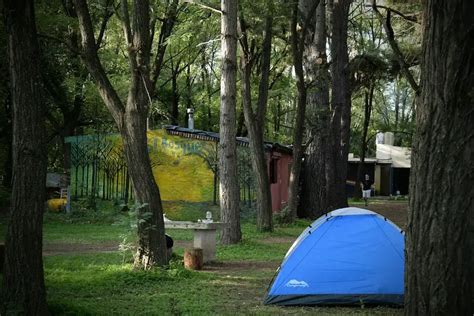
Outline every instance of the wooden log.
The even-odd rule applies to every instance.
[[[200,248],[187,248],[189,249],[185,249],[184,256],[184,266],[186,269],[195,270],[201,270],[203,266],[203,250]]]

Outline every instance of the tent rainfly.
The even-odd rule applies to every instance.
[[[367,303],[376,304],[402,305],[404,296],[404,235],[400,228],[379,214],[360,208],[349,207],[336,210],[322,216],[305,229],[288,251],[265,298],[265,304],[290,305],[347,305]]]

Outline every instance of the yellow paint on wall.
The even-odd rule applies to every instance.
[[[207,162],[196,154],[200,152],[207,146],[214,146],[214,143],[210,142],[184,138],[177,136],[169,135],[163,130],[157,130],[155,131],[148,131],[148,140],[149,152],[153,167],[153,173],[160,189],[161,196],[163,200],[180,200],[194,202],[208,201],[212,200],[213,186],[213,173],[208,167]]]

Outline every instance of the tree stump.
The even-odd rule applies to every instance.
[[[203,266],[203,250],[200,248],[188,248],[190,249],[185,249],[184,256],[184,266],[186,269],[195,270],[201,270]]]

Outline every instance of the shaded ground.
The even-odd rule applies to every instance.
[[[228,261],[224,262],[215,262],[205,265],[203,271],[218,272],[216,273],[231,274],[241,272],[249,270],[253,271],[258,270],[262,272],[269,272],[274,271],[279,267],[280,261]]]
[[[128,271],[119,263],[117,272],[106,258],[118,255],[119,240],[100,239],[98,229],[91,225],[83,225],[78,228],[77,236],[92,234],[99,239],[70,240],[52,239],[51,226],[43,248],[46,257],[48,289],[50,300],[56,314],[91,314],[101,303],[101,298],[106,302],[115,299],[107,308],[116,308],[108,314],[134,314],[131,307],[137,305],[144,308],[154,303],[165,301],[167,305],[154,310],[150,314],[156,313],[156,310],[170,311],[194,304],[207,306],[223,315],[247,314],[262,315],[401,315],[404,311],[399,308],[377,307],[373,308],[361,307],[290,307],[266,306],[262,304],[269,285],[285,253],[303,227],[291,228],[283,233],[263,234],[257,237],[248,231],[243,243],[237,247],[218,248],[218,257],[220,261],[205,265],[204,270],[199,273],[193,272],[193,283],[186,279],[158,279],[132,271]],[[380,201],[372,200],[367,208],[360,203],[353,203],[354,206],[370,209],[383,215],[404,229],[405,225],[407,207],[406,202]],[[183,248],[192,247],[191,235],[174,232],[175,248],[178,253],[182,253]],[[58,226],[53,237],[60,237],[62,226]],[[265,260],[265,253],[277,253]],[[119,235],[115,230],[104,237]],[[200,307],[198,305],[192,314],[199,314]],[[137,300],[143,300],[136,304],[121,302],[133,302]],[[250,258],[242,261],[238,258]],[[109,293],[102,298],[102,293]],[[164,300],[162,296],[170,296]],[[84,256],[70,256],[78,254]],[[57,255],[66,255],[64,258]],[[97,275],[97,279],[92,278]]]
[[[83,254],[87,253],[102,252],[113,252],[117,251],[119,246],[117,242],[101,242],[103,243],[95,244],[71,243],[45,243],[43,246],[43,256],[62,255]]]
[[[99,252],[110,252],[117,251],[119,246],[118,242],[108,241],[110,242],[92,243],[45,243],[43,247],[43,254],[47,256],[63,254],[75,254]],[[404,231],[406,227],[407,209],[407,202],[379,201],[371,201],[367,207],[362,204],[354,204],[354,206],[368,209],[378,213],[386,217],[392,221]],[[270,237],[258,241],[260,243],[268,245],[277,244],[282,244],[286,243],[290,244],[296,239],[293,237]],[[241,262],[230,263],[226,262],[229,269],[254,268],[258,268],[258,263],[253,263],[257,266],[252,266],[252,263]],[[192,241],[186,240],[174,240],[174,248],[185,248],[192,247]],[[213,267],[217,272],[224,263],[214,265]],[[275,268],[279,265],[270,262],[268,264]],[[237,267],[240,263],[242,267]]]
[[[119,242],[102,242],[100,243],[45,243],[43,246],[43,255],[46,256],[62,255],[83,254],[98,252],[114,252],[119,250]],[[177,240],[174,247],[187,248],[192,246],[192,241],[183,241]]]

